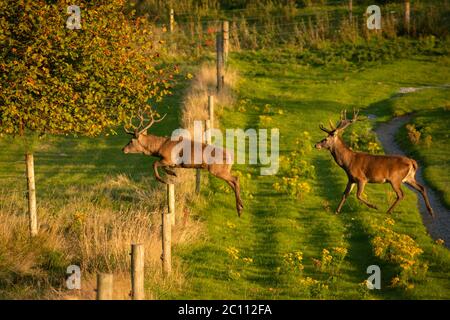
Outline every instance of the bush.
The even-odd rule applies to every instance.
[[[406,127],[409,140],[412,144],[417,144],[420,142],[421,132],[417,130],[414,124],[407,124]]]

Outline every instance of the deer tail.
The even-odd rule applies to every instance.
[[[414,169],[415,173],[417,171],[419,167],[417,162],[413,159],[411,159],[412,165]]]

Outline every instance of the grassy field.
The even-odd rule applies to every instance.
[[[428,180],[448,197],[448,168],[445,130],[448,126],[448,91],[444,89],[428,89],[393,99],[400,88],[450,83],[449,57],[413,57],[387,63],[365,64],[349,67],[308,65],[290,51],[258,51],[231,54],[230,66],[240,72],[240,81],[236,88],[237,102],[231,106],[217,106],[221,128],[280,128],[281,171],[275,176],[259,176],[259,166],[236,165],[241,180],[245,209],[242,219],[237,217],[234,207],[234,196],[224,183],[203,173],[205,183],[200,196],[188,207],[195,224],[187,225],[179,238],[194,240],[175,242],[174,251],[177,277],[163,282],[152,272],[147,281],[150,298],[249,299],[365,298],[383,299],[450,298],[450,252],[427,236],[417,208],[416,194],[404,188],[407,198],[399,204],[390,221],[384,212],[394,196],[388,185],[367,186],[365,195],[382,210],[368,210],[351,195],[339,216],[332,214],[345,187],[346,177],[327,152],[311,149],[312,145],[325,136],[318,128],[319,123],[337,119],[340,109],[358,107],[377,116],[376,121],[364,121],[354,126],[361,133],[395,115],[420,110],[414,120],[418,127],[430,127],[427,132],[433,136],[433,145],[425,149],[409,145],[411,152],[426,164],[425,174]],[[0,245],[0,297],[53,298],[45,289],[48,282],[55,287],[69,264],[84,261],[92,272],[105,269],[125,271],[130,232],[142,232],[142,228],[133,229],[133,224],[145,225],[146,208],[157,209],[164,194],[151,177],[151,158],[121,154],[120,150],[129,140],[124,134],[95,138],[47,137],[37,142],[35,149],[39,215],[44,218],[44,233],[33,247],[26,239],[25,212],[23,146],[15,140],[2,138],[0,160],[1,193],[0,212],[9,219],[11,213],[23,218],[18,225],[1,223],[4,239]],[[426,264],[428,272],[407,277],[403,285],[391,286],[392,280],[403,272],[399,262],[376,254],[376,236],[380,225],[389,226],[393,240],[405,240],[407,250],[419,247],[423,252],[415,263]],[[118,241],[88,252],[92,242],[70,254],[69,245],[58,242],[62,235],[68,243],[75,233],[77,241],[96,230],[78,230],[84,214],[92,218],[109,214],[119,220],[103,220],[109,242],[115,233]],[[151,129],[154,134],[167,135],[179,124],[179,107],[187,81],[182,81],[174,96],[165,101],[160,112],[170,112],[167,120]],[[283,177],[289,177],[289,166],[312,171],[299,175],[296,195],[291,196],[275,185],[283,185]],[[366,268],[373,264],[381,266],[382,290],[368,291],[362,283],[367,277]],[[159,268],[159,244],[151,240],[153,269]],[[127,233],[108,230],[115,224],[126,224],[130,225]],[[51,223],[62,216],[61,228],[53,233]],[[300,152],[295,157],[306,162],[300,163],[287,159],[293,151]],[[197,219],[205,230],[198,235]],[[403,131],[399,138],[409,147]],[[112,247],[116,256],[107,256]],[[159,193],[146,192],[156,187]]]
[[[159,268],[150,265],[160,266],[161,245],[159,241],[159,224],[161,204],[165,198],[165,187],[153,180],[152,159],[141,155],[124,155],[121,150],[130,139],[121,128],[117,128],[118,134],[94,138],[82,137],[49,136],[29,139],[27,145],[31,145],[35,160],[38,218],[40,226],[39,236],[30,241],[28,237],[25,165],[24,161],[25,143],[20,139],[1,137],[0,144],[2,151],[0,155],[0,239],[0,299],[25,298],[29,299],[62,298],[73,293],[65,290],[64,283],[66,268],[73,263],[82,267],[83,289],[76,298],[95,298],[95,272],[114,272],[117,286],[115,298],[127,299],[130,288],[128,279],[130,243],[141,242],[146,245],[146,263],[149,268],[147,279],[149,288],[156,287],[160,290],[166,290],[181,281],[182,277],[166,283],[160,281]],[[180,103],[187,82],[181,81],[172,96],[157,108],[161,114],[169,113],[163,124],[155,125],[151,132],[160,135],[170,135],[173,130],[179,127]],[[199,230],[194,222],[188,231],[181,232],[184,239],[188,239]],[[180,208],[185,204],[180,194],[178,199]],[[174,238],[175,244],[180,237],[175,229]],[[175,266],[174,277],[178,274]]]
[[[389,220],[384,212],[394,197],[389,185],[369,185],[364,192],[369,199],[380,207],[380,211],[369,210],[357,201],[353,193],[339,216],[333,214],[346,183],[346,175],[334,162],[330,154],[307,148],[325,135],[318,128],[319,123],[337,119],[340,109],[357,107],[377,115],[379,120],[386,120],[394,115],[396,106],[388,101],[403,87],[417,87],[427,85],[440,85],[450,82],[449,57],[432,58],[412,57],[384,64],[368,65],[347,69],[307,66],[288,53],[271,51],[250,53],[232,54],[232,66],[239,70],[242,78],[238,88],[239,102],[231,109],[224,109],[220,117],[223,128],[244,128],[275,127],[280,129],[280,151],[283,157],[300,148],[296,141],[300,137],[304,142],[302,159],[314,166],[316,179],[304,176],[303,180],[310,188],[304,187],[300,197],[293,197],[274,190],[274,183],[281,183],[283,172],[276,176],[259,176],[259,168],[252,166],[237,166],[243,182],[245,213],[241,219],[237,218],[231,194],[223,192],[224,186],[213,178],[203,192],[204,200],[197,203],[197,216],[207,227],[207,237],[188,247],[179,246],[175,251],[181,258],[190,279],[182,291],[168,293],[164,298],[228,299],[239,298],[284,298],[288,299],[319,298],[371,298],[375,299],[450,298],[450,254],[446,249],[438,245],[427,235],[417,208],[416,194],[404,188],[406,195]],[[372,227],[387,222],[401,239],[409,236],[414,246],[421,247],[420,263],[427,263],[428,271],[424,277],[415,276],[406,287],[391,286],[392,280],[400,271],[399,264],[375,253],[377,229]],[[448,104],[449,95],[447,90],[434,100],[435,91],[423,91],[422,95],[409,95],[407,103],[410,109],[441,108],[443,100]],[[382,272],[382,289],[369,292],[360,284],[367,278],[366,269],[371,264],[380,265]],[[445,139],[433,134],[437,148],[431,148],[423,155],[423,159],[445,159]],[[435,131],[449,126],[449,118],[441,115],[449,111],[438,109],[424,112],[432,123],[439,119]],[[326,267],[327,253],[322,250],[327,249],[338,264],[330,268]],[[448,176],[442,176],[443,189],[448,193]],[[447,162],[441,162],[438,174],[448,170]],[[369,128],[377,123],[367,121],[357,125]],[[343,260],[339,258],[343,248],[348,251]],[[432,181],[436,176],[426,175]]]

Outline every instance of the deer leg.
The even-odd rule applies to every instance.
[[[240,191],[239,178],[235,176],[231,176],[230,174],[230,178],[229,180],[225,180],[231,187],[235,193],[236,205],[237,212],[239,217],[241,216],[243,208],[243,204],[242,200],[240,196]]]
[[[210,171],[210,173],[219,178],[227,182],[233,190],[235,194],[236,203],[236,207],[239,218],[240,217],[243,209],[243,203],[240,196],[240,186],[238,177],[232,176],[230,172],[228,171],[221,170],[217,170],[216,168],[210,166],[208,170]]]
[[[350,181],[348,181],[346,188],[344,192],[341,200],[335,212],[336,214],[340,213],[342,207],[351,191],[353,187],[354,183]]]
[[[405,197],[401,188],[401,183],[397,182],[393,182],[391,181],[390,183],[392,187],[396,193],[397,194],[397,198],[388,210],[387,213],[391,213],[393,209],[397,204],[400,201]]]
[[[155,161],[153,165],[153,168],[155,177],[157,180],[158,181],[162,183],[167,184],[160,176],[158,171],[158,167],[163,166],[163,167],[166,166],[159,161]]]
[[[360,181],[358,181],[357,184],[357,199],[361,201],[363,203],[370,208],[377,209],[377,208],[375,205],[371,204],[361,197],[364,190],[365,184],[367,183]]]
[[[237,211],[242,211],[243,207],[244,208],[242,200],[240,196],[240,188],[239,177],[237,176],[231,176],[234,178],[235,182],[235,190],[236,200],[239,205],[240,209],[240,210]]]
[[[428,211],[431,216],[434,217],[434,212],[430,204],[429,200],[425,187],[418,183],[417,181],[413,180],[408,180],[404,182],[406,183],[413,188],[421,193],[422,197],[423,197]]]

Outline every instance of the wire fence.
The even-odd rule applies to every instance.
[[[61,184],[67,184],[64,180],[68,178],[81,175],[90,180],[95,180],[96,177],[101,178],[125,174],[131,177],[138,178],[146,176],[150,169],[150,165],[140,161],[137,166],[133,163],[127,168],[117,163],[113,163],[109,165],[99,165],[92,162],[94,155],[90,153],[73,154],[36,152],[34,155],[35,161],[34,165],[35,169],[35,178],[37,182],[36,188],[42,192],[48,192],[54,189],[54,182],[58,183],[58,179],[61,180]],[[0,202],[2,196],[7,195],[20,193],[24,195],[28,194],[27,187],[27,182],[26,165],[25,160],[10,159],[12,160],[0,159]],[[100,161],[102,156],[99,153]]]

